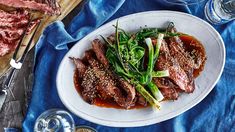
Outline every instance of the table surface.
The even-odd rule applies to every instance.
[[[12,83],[10,87],[11,88],[16,100],[15,101],[11,94],[8,94],[2,108],[0,112],[0,132],[4,131],[4,127],[7,127],[22,128],[22,123],[25,115],[26,115],[28,104],[30,101],[31,94],[33,82],[33,75],[34,55],[34,47],[27,55],[23,64],[22,68],[18,71],[16,71],[16,73],[13,79]],[[68,25],[72,18],[80,11],[82,6],[86,1],[87,0],[83,0],[71,13],[62,20],[66,27],[66,25]],[[5,80],[9,73],[8,71],[5,75],[0,78],[0,86],[2,87]]]

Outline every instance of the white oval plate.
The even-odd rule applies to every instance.
[[[76,44],[72,48],[64,57],[60,65],[57,76],[57,88],[60,98],[65,106],[75,114],[80,117],[89,121],[106,126],[119,127],[133,127],[149,125],[163,121],[174,117],[186,111],[194,106],[207,96],[216,84],[222,73],[225,61],[225,47],[222,38],[216,30],[206,22],[194,16],[185,13],[170,11],[152,11],[148,12],[144,12],[130,15],[119,18],[119,26],[127,31],[135,31],[146,25],[149,27],[166,27],[167,22],[171,21],[174,22],[178,31],[192,35],[202,42],[205,48],[207,56],[206,64],[204,70],[199,77],[195,80],[196,88],[192,94],[182,94],[177,101],[165,101],[161,103],[161,111],[155,111],[150,108],[126,110],[110,108],[104,108],[93,105],[90,105],[84,101],[76,91],[73,80],[74,71],[75,67],[69,57],[82,57],[85,51],[91,47],[91,41],[96,38],[100,38],[99,35],[107,36],[114,32],[114,26],[117,20],[114,20],[102,26],[85,37]]]

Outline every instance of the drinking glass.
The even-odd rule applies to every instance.
[[[44,112],[37,118],[34,128],[34,132],[74,132],[75,130],[75,124],[73,119],[71,115],[67,112],[63,110],[55,109],[51,109]]]
[[[206,0],[162,0],[165,2],[170,4],[183,5],[189,5],[198,4]]]
[[[208,21],[212,23],[213,24],[217,25],[219,24],[223,24],[232,20],[235,19],[235,0],[209,0],[206,5],[204,11],[206,17]]]

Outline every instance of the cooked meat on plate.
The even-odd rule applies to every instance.
[[[148,106],[147,104],[160,108],[159,101],[166,100],[175,100],[179,98],[180,94],[185,93],[192,93],[195,89],[195,79],[203,69],[206,59],[205,51],[202,44],[192,36],[178,32],[176,30],[173,23],[170,23],[166,29],[150,28],[144,28],[136,33],[129,33],[119,28],[116,24],[116,32],[106,38],[102,36],[103,42],[98,39],[92,40],[92,49],[85,51],[85,56],[81,59],[77,58],[71,58],[76,67],[75,78],[74,77],[75,86],[81,86],[77,89],[81,90],[81,95],[86,102],[96,105],[97,98],[101,100],[102,106],[106,106],[108,101],[110,107],[110,100],[114,104],[126,109],[135,108],[135,106],[140,105],[144,107]]]

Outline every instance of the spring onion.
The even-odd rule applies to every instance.
[[[127,33],[122,29],[118,27],[118,21],[114,27],[116,28],[115,33],[115,42],[110,42],[106,40],[103,36],[101,36],[107,44],[108,48],[106,52],[106,56],[110,63],[116,74],[132,83],[135,87],[138,92],[155,108],[160,109],[159,101],[163,100],[163,96],[157,86],[152,79],[154,77],[165,77],[169,76],[169,70],[161,71],[154,71],[154,66],[159,56],[161,45],[163,39],[166,34],[164,36],[162,28],[159,33],[157,28],[145,28],[141,30],[135,34],[131,34]],[[153,47],[152,40],[150,37],[157,38],[157,44]],[[145,67],[145,56],[148,52],[148,62],[147,67]],[[147,49],[145,48],[147,44]]]

